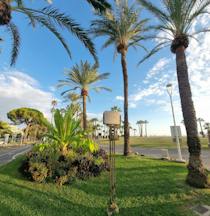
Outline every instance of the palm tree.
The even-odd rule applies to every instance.
[[[53,119],[54,113],[56,109],[55,109],[57,105],[57,100],[52,100],[51,105],[52,106],[51,111],[52,116],[51,117],[51,123],[53,123]]]
[[[68,94],[63,95],[64,100],[62,101],[65,103],[69,103],[70,101],[70,104],[66,107],[72,109],[74,112],[74,117],[77,119],[81,118],[81,102],[82,98],[80,94],[77,94],[73,92],[69,92]]]
[[[111,107],[111,111],[118,112],[122,112],[120,107],[116,106],[112,106],[114,107]]]
[[[104,44],[102,48],[106,48],[111,45],[114,45],[116,51],[114,52],[121,55],[121,62],[123,75],[124,89],[124,123],[125,121],[124,128],[124,156],[128,155],[130,151],[129,138],[128,108],[128,78],[127,63],[126,58],[128,50],[131,47],[135,48],[140,47],[144,48],[141,43],[145,38],[143,34],[147,29],[144,25],[147,23],[148,19],[139,20],[140,11],[133,5],[129,7],[126,0],[117,0],[116,3],[116,11],[110,10],[105,13],[101,14],[98,19],[92,22],[92,27],[91,31],[96,37],[103,36],[108,37]]]
[[[145,137],[147,137],[148,136],[147,131],[147,124],[150,123],[146,120],[144,121],[145,129]]]
[[[134,127],[133,132],[134,130],[134,136],[136,136],[136,131],[137,131]]]
[[[57,104],[57,100],[52,100],[51,104],[52,108],[52,113],[54,111],[56,106],[57,106],[58,102]]]
[[[210,148],[210,123],[205,123],[204,127],[207,131],[208,141],[208,145]]]
[[[138,125],[139,131],[139,136],[141,136],[141,132],[140,121],[137,121],[136,124]]]
[[[60,94],[63,96],[73,91],[74,93],[76,90],[80,90],[80,94],[82,98],[83,102],[83,129],[86,130],[87,128],[87,116],[86,105],[87,97],[89,97],[89,90],[93,90],[97,92],[104,90],[111,91],[109,88],[96,86],[94,84],[102,80],[108,79],[109,73],[105,73],[99,74],[97,64],[91,65],[86,61],[86,62],[81,61],[81,63],[74,66],[70,70],[66,72],[66,79],[64,80],[59,80],[58,88],[59,87],[63,87],[67,86],[72,88],[68,89]]]
[[[15,64],[17,57],[19,53],[20,43],[20,36],[18,28],[12,21],[12,18],[15,13],[23,14],[27,17],[31,26],[34,27],[39,24],[47,29],[54,34],[56,38],[60,41],[70,57],[71,57],[71,53],[68,45],[63,37],[58,30],[57,27],[62,27],[76,36],[85,46],[97,61],[97,57],[96,55],[94,46],[92,42],[84,29],[70,17],[65,14],[60,12],[56,9],[49,6],[39,10],[31,8],[25,7],[23,0],[0,0],[0,26],[5,26],[9,32],[13,41],[13,47],[11,53],[11,65]]]
[[[197,119],[197,120],[199,124],[201,131],[200,133],[204,139],[205,135],[205,134],[203,130],[202,123],[203,121],[204,123],[204,119],[200,118]]]
[[[139,133],[140,137],[143,137],[143,127],[144,121],[143,120],[139,120],[139,122],[138,120],[136,124],[138,125],[139,129]]]
[[[96,138],[97,131],[98,127],[98,119],[96,118],[92,118],[91,120],[90,118],[90,122],[94,125],[92,125],[93,133],[93,137]]]
[[[140,62],[140,63],[165,46],[170,46],[171,52],[176,55],[176,61],[179,90],[184,121],[187,133],[187,140],[189,152],[190,154],[188,168],[188,174],[186,180],[191,186],[200,187],[206,187],[208,184],[208,177],[203,165],[201,158],[201,146],[198,134],[196,115],[193,102],[192,97],[185,51],[189,45],[189,38],[195,38],[196,34],[209,31],[209,29],[197,29],[197,31],[193,33],[191,32],[191,28],[195,21],[201,16],[199,15],[208,14],[208,7],[210,4],[210,0],[175,0],[171,1],[161,0],[162,5],[158,6],[154,4],[149,0],[138,0],[141,4],[143,6],[153,14],[160,22],[152,28],[165,34],[165,37],[155,37],[160,39],[160,43],[144,58]]]

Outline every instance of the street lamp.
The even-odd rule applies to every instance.
[[[109,141],[110,139],[109,148],[109,155],[110,173],[110,177],[109,175],[110,183],[110,198],[108,203],[107,214],[109,216],[115,215],[115,214],[119,213],[119,208],[116,202],[116,183],[115,164],[115,142],[117,133],[117,129],[119,128],[121,121],[120,113],[115,111],[105,111],[103,115],[103,123],[109,127]]]
[[[166,86],[168,94],[170,98],[171,107],[172,111],[173,120],[174,124],[175,134],[176,141],[178,153],[178,157],[179,161],[184,161],[182,157],[180,143],[179,139],[178,130],[176,125],[176,121],[174,112],[173,99],[172,101],[173,88],[172,84],[169,84]]]

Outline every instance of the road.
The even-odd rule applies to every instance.
[[[137,153],[137,151],[139,155],[143,155],[156,158],[161,158],[166,157],[166,152],[160,149],[150,148],[132,147],[131,149],[133,153]],[[210,150],[204,149],[202,152],[201,156],[204,164],[206,168],[210,171]],[[176,160],[178,156],[177,155],[177,150],[175,149],[168,149],[168,152],[171,159]],[[186,149],[182,149],[183,160],[184,159],[187,161],[189,157],[188,150]],[[116,145],[116,152],[122,154],[123,152],[123,145]],[[108,151],[108,145],[99,145],[103,148]]]
[[[7,163],[12,160],[17,156],[21,154],[23,154],[27,152],[31,149],[32,146],[30,145],[24,145],[26,146],[16,147],[0,148],[0,165]]]

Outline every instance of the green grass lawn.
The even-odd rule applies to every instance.
[[[193,214],[190,209],[190,207],[199,203],[206,204],[210,204],[210,189],[201,190],[191,188],[185,184],[186,169],[184,165],[180,164],[133,156],[126,158],[119,156],[117,158],[117,202],[120,208],[120,215],[129,216],[192,216]],[[23,157],[21,157],[16,160],[6,165],[0,167],[0,215],[3,216],[84,216],[101,216],[106,215],[106,206],[108,198],[108,173],[104,173],[99,177],[91,179],[87,181],[76,181],[71,185],[60,187],[50,184],[41,184],[30,182],[22,178],[17,170]]]
[[[146,137],[148,138],[142,137],[130,137],[130,142],[131,146],[137,146],[147,148],[176,148],[176,143],[172,142],[172,141],[171,137],[165,137],[153,136],[151,137]],[[208,139],[206,138],[200,138],[202,146],[202,148],[208,148]],[[183,137],[182,144],[181,142],[182,148],[187,148],[186,139],[186,137]],[[98,140],[97,142],[100,144],[108,144],[109,141],[107,140]],[[116,140],[116,144],[123,144],[123,138],[121,137],[117,142]]]

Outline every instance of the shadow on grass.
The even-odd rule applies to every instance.
[[[49,216],[65,215],[74,216],[101,216],[106,215],[106,206],[109,194],[108,173],[104,173],[100,176],[96,178],[92,178],[87,181],[77,181],[70,185],[61,187],[57,187],[52,184],[39,184],[27,181],[19,174],[17,170],[23,158],[21,157],[15,161],[5,166],[0,168],[0,215],[9,215],[14,216],[18,215],[23,216],[40,216],[38,215]],[[144,158],[134,157],[126,158],[118,156],[117,159],[117,202],[120,208],[120,215],[133,216],[149,216],[168,215],[185,216],[189,214],[180,210],[180,206],[192,199],[194,195],[193,189],[189,187],[185,184],[186,169],[183,165]]]

